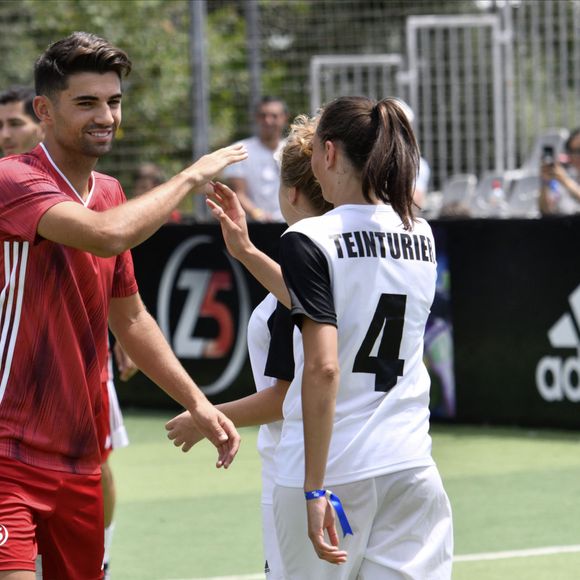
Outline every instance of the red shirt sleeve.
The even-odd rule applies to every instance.
[[[67,201],[71,201],[70,197],[60,191],[51,176],[25,161],[32,158],[25,156],[6,158],[0,164],[0,236],[4,238],[16,238],[34,243],[37,239],[37,229],[39,221],[46,211],[56,204]]]
[[[138,286],[135,278],[133,262],[131,252],[128,250],[117,256],[113,280],[112,295],[113,298],[121,298],[133,295],[138,291]]]

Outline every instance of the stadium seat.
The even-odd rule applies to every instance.
[[[513,217],[521,217],[534,218],[540,216],[538,204],[539,204],[540,178],[538,174],[527,174],[517,178],[512,182],[508,199],[510,211]]]
[[[470,209],[474,217],[509,217],[510,213],[508,200],[511,188],[513,182],[530,173],[525,173],[520,170],[511,170],[500,173],[492,171],[485,172],[479,180],[470,204]],[[499,182],[499,185],[504,193],[506,203],[498,205],[493,198],[493,189],[495,182]]]
[[[469,207],[473,217],[492,217],[500,214],[500,208],[496,207],[493,198],[493,188],[496,182],[497,182],[504,192],[507,192],[509,187],[509,180],[505,178],[504,174],[492,172],[486,172],[478,182],[473,195],[470,201]]]
[[[443,199],[441,191],[429,191],[425,197],[425,200],[421,209],[421,217],[428,219],[434,219],[438,217],[441,209]]]
[[[454,174],[447,179],[443,184],[441,191],[441,205],[439,213],[439,218],[467,217],[471,216],[470,205],[477,183],[477,177],[472,174]]]
[[[454,174],[445,181],[442,187],[442,201],[443,205],[460,202],[468,205],[474,194],[477,183],[477,177],[472,174]]]

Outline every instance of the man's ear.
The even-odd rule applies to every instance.
[[[39,120],[44,123],[50,123],[52,119],[53,115],[53,107],[51,101],[46,96],[42,95],[40,96],[36,96],[33,101],[33,105],[34,111]]]

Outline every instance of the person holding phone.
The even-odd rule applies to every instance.
[[[553,147],[546,146],[543,150],[540,170],[541,180],[539,207],[542,215],[571,214],[580,212],[580,127],[572,131],[565,144],[564,149],[565,155],[562,160],[557,158]]]

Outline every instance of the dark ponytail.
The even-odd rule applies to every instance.
[[[324,108],[318,127],[318,136],[323,141],[329,140],[339,142],[352,165],[360,172],[363,196],[369,202],[373,201],[372,196],[391,205],[400,217],[406,229],[411,229],[413,220],[413,194],[420,158],[418,146],[409,120],[403,106],[397,99],[387,98],[377,102],[365,97],[340,97]]]

